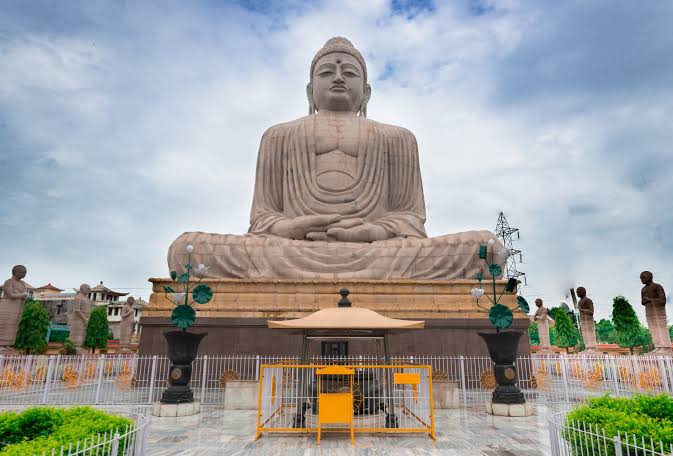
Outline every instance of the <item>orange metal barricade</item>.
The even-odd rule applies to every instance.
[[[425,365],[339,365],[339,370],[352,371],[351,376],[329,371],[327,365],[263,364],[260,368],[258,396],[257,438],[263,434],[272,432],[287,433],[351,432],[358,433],[427,433],[435,440],[434,417],[432,394],[432,367]],[[340,424],[345,422],[343,413],[337,413],[339,420],[332,420],[332,413],[341,408],[345,400],[350,401],[352,423]],[[333,398],[338,398],[339,404],[328,402]],[[329,408],[326,414],[320,412],[323,407]],[[326,422],[321,418],[331,416]],[[322,423],[330,425],[323,429]],[[332,395],[325,401],[326,394]]]

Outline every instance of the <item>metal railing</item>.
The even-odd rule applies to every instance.
[[[347,404],[353,419],[354,432],[401,433],[426,433],[434,438],[434,415],[432,399],[432,371],[430,366],[412,365],[385,366],[361,364],[339,366],[353,372],[352,397]],[[319,416],[335,413],[330,408],[323,411],[323,407],[330,407],[330,402],[323,405],[322,396],[350,391],[349,382],[343,375],[316,376],[325,365],[274,364],[270,365],[263,364],[261,368],[261,379],[259,384],[257,436],[267,432],[318,432]],[[342,431],[349,429],[338,425],[332,425],[329,430]]]
[[[158,400],[166,387],[170,363],[166,356],[115,355],[53,356],[0,356],[0,404],[48,404],[57,405],[80,404],[150,404]],[[673,392],[673,358],[648,356],[571,356],[546,357],[526,356],[518,358],[519,384],[527,400],[534,403],[558,404],[573,403],[607,393],[617,396],[628,396],[635,393]],[[261,364],[286,363],[299,363],[298,356],[227,355],[199,356],[194,363],[191,385],[196,399],[203,404],[224,404],[226,382],[232,380],[258,381]],[[452,382],[459,391],[462,406],[481,406],[489,400],[495,384],[490,358],[463,356],[400,356],[391,358],[391,364],[432,365],[434,378]],[[347,358],[335,357],[314,357],[309,361],[314,364],[326,364],[335,363],[357,365],[384,364],[375,356],[352,356]]]
[[[142,456],[146,454],[150,423],[149,410],[145,407],[137,407],[130,410],[103,408],[105,411],[128,418],[133,422],[123,428],[91,436],[83,440],[52,448],[34,456],[83,456],[88,455],[111,456]],[[15,407],[11,408],[2,407],[0,413],[11,410],[16,411],[22,410]]]
[[[552,415],[549,419],[549,428],[552,456],[668,456],[673,455],[673,444],[667,446],[662,442],[627,433],[619,432],[615,435],[606,434],[605,430],[594,425],[576,421],[569,421],[566,416],[567,412],[560,412]]]

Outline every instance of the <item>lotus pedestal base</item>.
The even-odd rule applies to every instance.
[[[152,415],[158,417],[174,417],[191,416],[200,413],[200,401],[195,401],[193,402],[181,403],[177,404],[156,402],[153,405]]]
[[[486,412],[491,415],[497,416],[514,417],[525,417],[534,415],[535,411],[533,405],[527,402],[520,404],[504,404],[488,402],[486,404]]]

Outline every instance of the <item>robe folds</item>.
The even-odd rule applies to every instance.
[[[474,278],[478,271],[489,277],[487,263],[477,257],[479,246],[495,236],[487,231],[472,231],[428,239],[424,228],[425,208],[416,141],[412,133],[405,129],[359,118],[359,135],[356,173],[352,181],[337,189],[324,187],[316,180],[315,116],[311,115],[295,121],[275,126],[266,131],[262,138],[259,151],[249,232],[244,235],[213,234],[198,232],[183,233],[170,247],[168,255],[169,270],[183,271],[187,260],[186,245],[194,246],[191,258],[192,265],[203,264],[208,267],[207,277],[238,278],[286,278],[437,279]],[[271,235],[270,228],[278,221],[300,215],[340,214],[344,219],[357,218],[383,227],[392,239],[368,243],[294,240]]]

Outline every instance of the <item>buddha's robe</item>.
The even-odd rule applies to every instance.
[[[345,179],[342,188],[327,188],[318,178],[320,164],[316,154],[316,115],[311,115],[295,121],[274,126],[264,133],[260,146],[249,232],[243,236],[190,232],[182,234],[169,248],[168,261],[170,270],[183,271],[187,260],[186,246],[190,244],[194,247],[190,263],[207,265],[209,277],[244,278],[294,278],[433,279],[474,278],[478,271],[489,277],[487,264],[478,258],[478,246],[495,237],[489,231],[473,231],[428,239],[424,228],[425,210],[416,139],[407,129],[383,124],[360,117],[357,156],[352,158],[352,179]],[[391,239],[372,242],[340,242],[293,240],[272,235],[270,231],[274,223],[287,218],[322,214],[339,214],[346,219],[359,218],[384,228]],[[498,242],[496,252],[502,247]]]

